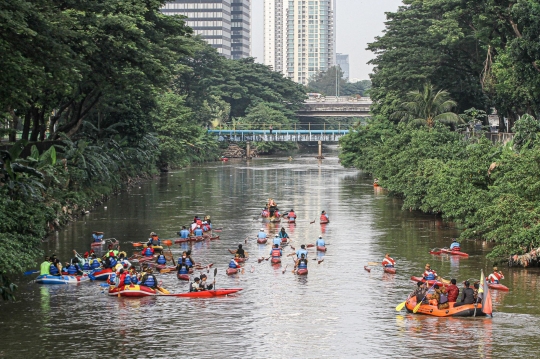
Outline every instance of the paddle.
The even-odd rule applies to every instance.
[[[31,271],[27,271],[22,274],[25,276],[26,276],[34,274],[40,273],[40,270],[29,270]]]
[[[413,312],[413,313],[417,313],[423,301],[427,296],[427,294],[431,288],[432,288],[437,284],[435,283],[427,290],[425,295],[423,299],[414,307]]]
[[[316,219],[316,217],[314,220],[309,223],[311,224],[315,223]]]
[[[283,268],[282,274],[286,274],[285,273],[287,269],[288,265],[288,263],[284,269]]]
[[[170,250],[170,245],[173,243],[169,240],[164,240],[163,242],[167,247],[168,248],[172,258],[171,258],[174,266],[175,265],[176,267],[175,259],[174,261],[174,256],[171,249]]]
[[[367,264],[373,266],[381,264],[378,262],[368,262]]]
[[[215,267],[214,272],[213,288],[215,291],[216,289],[216,277],[218,269],[216,268]]]

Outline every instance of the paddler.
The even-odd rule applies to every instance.
[[[301,269],[307,269],[308,259],[307,261],[306,255],[302,253],[300,257],[295,263],[295,265],[294,270]]]
[[[319,236],[316,242],[316,246],[319,247],[325,247],[325,242],[322,236]]]
[[[195,277],[194,280],[194,282],[190,283],[190,292],[196,292],[201,291],[200,284],[199,285],[200,279],[199,277]]]
[[[237,263],[235,258],[232,258],[230,262],[229,263],[229,268],[234,268],[232,269],[240,268],[240,265]]]
[[[192,259],[191,254],[191,250],[187,250],[186,253],[188,266],[191,268],[194,266],[195,261]]]
[[[239,244],[238,247],[238,249],[233,251],[232,250],[230,251],[231,253],[236,255],[240,258],[245,258],[245,254],[246,254],[245,250],[242,248],[242,244]]]
[[[199,285],[201,290],[212,290],[213,288],[213,284],[207,284],[207,278],[206,274],[201,274],[200,278],[201,280],[200,284]]]
[[[456,307],[469,304],[474,304],[475,300],[474,295],[474,290],[470,288],[470,282],[466,281],[464,283],[464,288],[462,292],[463,293],[463,297],[461,301],[462,302],[456,302],[453,307]]]
[[[156,289],[158,285],[158,282],[156,278],[152,273],[152,269],[151,268],[147,268],[146,272],[141,279],[141,285],[149,287],[153,289]]]
[[[156,260],[156,264],[161,265],[165,265],[167,262],[167,260],[165,256],[162,251],[162,253],[160,254],[159,254]]]
[[[186,252],[184,251],[181,256],[178,260],[176,269],[178,270],[177,274],[180,275],[189,274],[189,270],[190,266],[189,265],[190,261],[189,260]]]
[[[425,272],[423,274],[423,279],[428,280],[434,280],[438,277],[437,273],[433,270],[431,269],[430,264],[426,264],[425,268]]]
[[[186,226],[182,226],[182,228],[180,232],[179,233],[181,239],[186,239],[188,238],[190,233],[188,229],[187,230]]]
[[[282,241],[278,234],[276,234],[273,239],[273,243],[272,243],[274,246],[277,245],[279,246],[280,245]]]
[[[487,279],[490,283],[495,284],[499,284],[500,282],[500,280],[504,279],[504,276],[501,270],[500,272],[497,267],[493,267],[493,273],[490,274]]]
[[[91,268],[95,270],[101,267],[101,262],[99,258],[98,259],[96,255],[94,252],[91,256],[90,262]]]
[[[155,252],[152,244],[150,244],[150,245],[143,249],[141,253],[143,256],[148,257],[152,257],[154,255],[154,251]]]
[[[323,210],[321,213],[320,217],[320,221],[323,222],[329,222],[329,218],[326,212]]]
[[[382,261],[382,266],[388,268],[394,268],[395,264],[395,260],[389,256],[389,253],[386,253],[384,258]]]
[[[203,235],[203,230],[202,230],[200,225],[197,225],[197,226],[193,232],[194,236],[198,237],[202,237]]]
[[[457,239],[458,238],[454,238],[453,241],[450,246],[450,250],[455,251],[460,251],[460,244]]]
[[[113,252],[112,251],[108,253],[108,256],[106,260],[105,266],[114,270],[118,263],[117,259]]]
[[[287,216],[290,221],[296,220],[297,217],[293,209],[291,209],[289,213],[288,212]]]
[[[449,284],[446,289],[448,294],[448,301],[451,302],[456,302],[459,295],[459,289],[456,285],[457,282],[456,279],[452,278],[450,282],[450,286]]]
[[[51,265],[50,258],[47,256],[44,257],[44,262],[41,263],[40,268],[40,275],[50,275],[50,269]]]
[[[286,232],[284,227],[282,227],[279,233],[279,238],[283,239],[284,238],[289,239],[289,235]]]
[[[303,254],[306,259],[308,255],[308,251],[306,249],[304,244],[302,244],[300,249],[296,251],[296,255],[298,259],[301,258],[301,257]]]
[[[270,213],[267,208],[264,208],[262,212],[261,213],[261,217],[266,218],[268,218],[270,215]]]
[[[150,234],[150,238],[148,240],[147,246],[153,245],[154,246],[160,246],[161,244],[160,239],[156,233],[155,232],[151,232]]]
[[[261,228],[257,236],[258,239],[263,239],[267,238],[267,234],[265,233],[264,228]]]
[[[208,215],[204,217],[204,221],[208,223],[207,224],[211,230],[212,228],[211,219],[212,218]]]
[[[93,231],[92,233],[93,241],[96,243],[101,243],[104,235],[104,232]]]
[[[57,259],[55,254],[53,254],[50,259],[51,259],[51,263],[50,268],[49,270],[51,275],[58,276],[60,276],[61,275],[62,267],[59,259]]]
[[[131,283],[135,285],[139,282],[139,278],[137,273],[134,267],[133,266],[130,270],[130,275]]]
[[[282,251],[279,245],[280,244],[274,244],[274,246],[271,250],[270,252],[270,256],[273,258],[281,258],[282,254]]]

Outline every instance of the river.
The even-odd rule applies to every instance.
[[[194,260],[218,267],[217,287],[244,287],[238,295],[209,299],[193,299],[162,297],[127,299],[107,296],[97,282],[89,282],[76,286],[41,286],[31,282],[31,277],[21,277],[17,303],[0,303],[0,358],[61,358],[102,355],[113,358],[375,358],[404,357],[535,358],[540,334],[539,270],[502,267],[510,293],[492,291],[495,312],[493,318],[436,318],[397,312],[395,308],[413,288],[410,276],[421,274],[427,262],[446,278],[479,278],[481,268],[489,272],[492,263],[484,257],[491,250],[488,244],[477,242],[462,242],[462,250],[472,255],[467,259],[431,256],[430,248],[447,246],[459,232],[433,217],[401,210],[400,201],[373,187],[370,179],[358,171],[341,167],[334,152],[321,162],[312,155],[299,156],[290,161],[285,157],[213,163],[168,173],[119,195],[59,232],[43,244],[46,254],[56,253],[65,262],[76,248],[80,253],[88,250],[92,231],[104,231],[106,237],[121,240],[123,250],[133,251],[129,242],[146,240],[151,231],[156,231],[162,239],[175,237],[175,233],[195,215],[211,215],[214,227],[223,227],[219,240],[195,243],[192,248]],[[299,219],[296,225],[284,225],[296,246],[314,242],[321,232],[329,246],[323,262],[314,261],[316,253],[310,252],[309,274],[302,278],[291,273],[292,258],[285,258],[282,266],[272,267],[268,261],[257,263],[256,257],[268,256],[270,246],[259,246],[254,239],[261,225],[273,235],[281,226],[262,224],[259,215],[268,197],[273,197],[282,209],[295,209]],[[229,277],[224,273],[231,256],[228,251],[247,240],[243,247],[251,254],[244,273]],[[380,261],[387,251],[397,260],[398,274],[389,276],[376,267],[369,273],[362,268],[370,261]],[[186,292],[189,284],[177,280],[174,275],[157,275],[170,292]],[[317,222],[321,210],[326,210],[332,222],[324,227]],[[176,257],[188,246],[175,245],[172,250]]]

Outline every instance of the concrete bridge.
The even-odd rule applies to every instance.
[[[326,97],[312,98],[305,100],[304,107],[297,112],[297,116],[302,117],[368,117],[372,103],[371,98],[339,97],[330,97]]]
[[[329,142],[336,142],[343,136],[349,133],[349,130],[273,130],[270,134],[270,130],[209,130],[208,133],[217,136],[218,141],[243,142],[264,142],[268,141],[275,142],[283,142],[287,141],[298,142],[310,142],[314,141]]]

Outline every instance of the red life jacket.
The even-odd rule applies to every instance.
[[[291,218],[296,218],[296,214],[293,212],[289,212],[288,217]]]
[[[281,257],[281,250],[277,248],[272,250],[272,257],[277,258]]]
[[[328,221],[328,219],[326,215],[327,214],[322,214],[320,217],[320,221]]]

